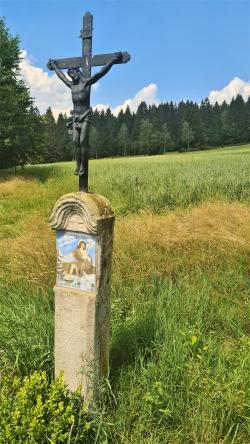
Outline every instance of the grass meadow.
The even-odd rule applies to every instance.
[[[73,174],[73,162],[47,165],[29,166],[15,175],[9,171],[1,171],[0,190],[0,397],[5,406],[0,412],[0,443],[34,443],[167,444],[250,444],[250,307],[249,303],[250,261],[250,145],[189,153],[177,153],[161,156],[94,160],[90,162],[90,190],[104,195],[111,203],[116,215],[112,284],[110,376],[101,389],[102,396],[82,427],[80,410],[74,407],[64,425],[64,434],[46,436],[39,432],[43,422],[46,430],[55,425],[58,418],[66,414],[67,396],[58,403],[54,394],[52,408],[46,397],[51,397],[53,380],[53,287],[55,280],[55,240],[48,219],[56,199],[67,193],[77,191],[77,181]],[[33,383],[34,374],[39,387],[45,387],[43,395],[33,394],[28,401],[20,401]],[[33,419],[26,425],[25,418],[29,414]],[[42,414],[41,400],[47,405]],[[80,433],[81,426],[86,432],[86,436]]]

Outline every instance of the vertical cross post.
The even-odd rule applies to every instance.
[[[92,42],[93,20],[93,16],[88,11],[83,17],[83,28],[80,35],[82,39],[82,70],[83,76],[87,78],[91,76],[91,70],[92,48]],[[85,172],[83,176],[79,176],[79,191],[88,192],[88,156],[85,156],[85,162],[84,166]],[[87,149],[89,149],[89,140],[87,142]],[[88,105],[90,108],[90,94],[89,97],[89,101]],[[89,139],[89,134],[87,138]]]

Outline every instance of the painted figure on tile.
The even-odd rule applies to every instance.
[[[57,283],[59,286],[70,287],[76,287],[83,290],[92,291],[95,289],[96,279],[95,254],[96,254],[96,241],[93,237],[82,234],[60,231],[57,235],[57,248],[58,252],[57,259]]]

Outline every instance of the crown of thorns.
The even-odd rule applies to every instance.
[[[69,74],[71,72],[80,72],[80,69],[78,68],[69,68],[67,72]]]

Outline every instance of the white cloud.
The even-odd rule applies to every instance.
[[[124,103],[115,107],[110,107],[107,103],[106,105],[102,104],[98,104],[92,108],[97,109],[100,111],[104,110],[104,111],[108,108],[110,108],[112,112],[115,116],[117,116],[121,110],[125,111],[128,105],[132,112],[136,112],[137,109],[139,105],[142,101],[145,101],[148,105],[157,104],[158,104],[158,101],[156,97],[157,89],[157,85],[153,83],[152,83],[147,86],[146,86],[137,92],[133,98],[130,98],[124,101]]]
[[[147,105],[158,104],[158,101],[156,97],[157,89],[157,85],[153,83],[152,83],[138,91],[134,97],[126,100],[123,104],[116,107],[112,109],[113,114],[116,115],[122,110],[125,111],[127,107],[128,106],[129,106],[131,111],[135,112],[142,101],[146,101]]]
[[[96,109],[101,112],[101,111],[105,111],[104,112],[109,108],[111,107],[107,104],[96,104],[98,105],[94,105],[93,108],[95,111]]]
[[[20,64],[21,72],[22,75],[30,87],[31,95],[35,100],[35,103],[41,113],[44,113],[49,106],[53,109],[54,116],[57,116],[61,112],[69,112],[71,108],[71,96],[67,87],[60,81],[55,73],[50,76],[41,68],[33,66],[31,61],[28,57],[27,52],[23,49],[22,54],[23,59]]]
[[[21,74],[28,84],[31,92],[31,96],[35,99],[35,103],[41,113],[45,112],[49,106],[53,109],[53,114],[57,117],[60,112],[64,113],[65,112],[69,115],[72,108],[71,94],[68,88],[60,80],[55,73],[49,74],[41,68],[34,66],[32,62],[33,58],[28,56],[27,51],[23,50],[22,53],[22,60],[20,64]],[[98,86],[94,85],[94,90],[96,90]]]
[[[224,100],[228,103],[239,94],[242,96],[245,101],[247,100],[250,95],[250,83],[243,80],[238,77],[236,77],[228,83],[225,87],[220,90],[212,90],[209,94],[209,101],[213,104],[215,104],[216,100],[219,104],[222,104]]]
[[[22,53],[22,60],[20,64],[21,72],[22,75],[30,87],[31,95],[35,100],[35,103],[41,113],[45,112],[49,106],[52,108],[53,114],[57,117],[60,112],[69,114],[72,107],[71,95],[69,90],[60,80],[55,73],[49,74],[41,68],[34,66],[32,57],[28,56],[27,51],[23,50]],[[117,106],[112,108],[107,104],[98,104],[92,108],[105,111],[105,110],[110,107],[113,114],[118,115],[121,109],[125,111],[126,107],[129,106],[132,112],[137,110],[138,105],[144,100],[149,105],[158,103],[156,98],[157,86],[154,82],[143,88],[132,98],[125,100],[123,104]],[[96,91],[100,82],[91,87]]]

